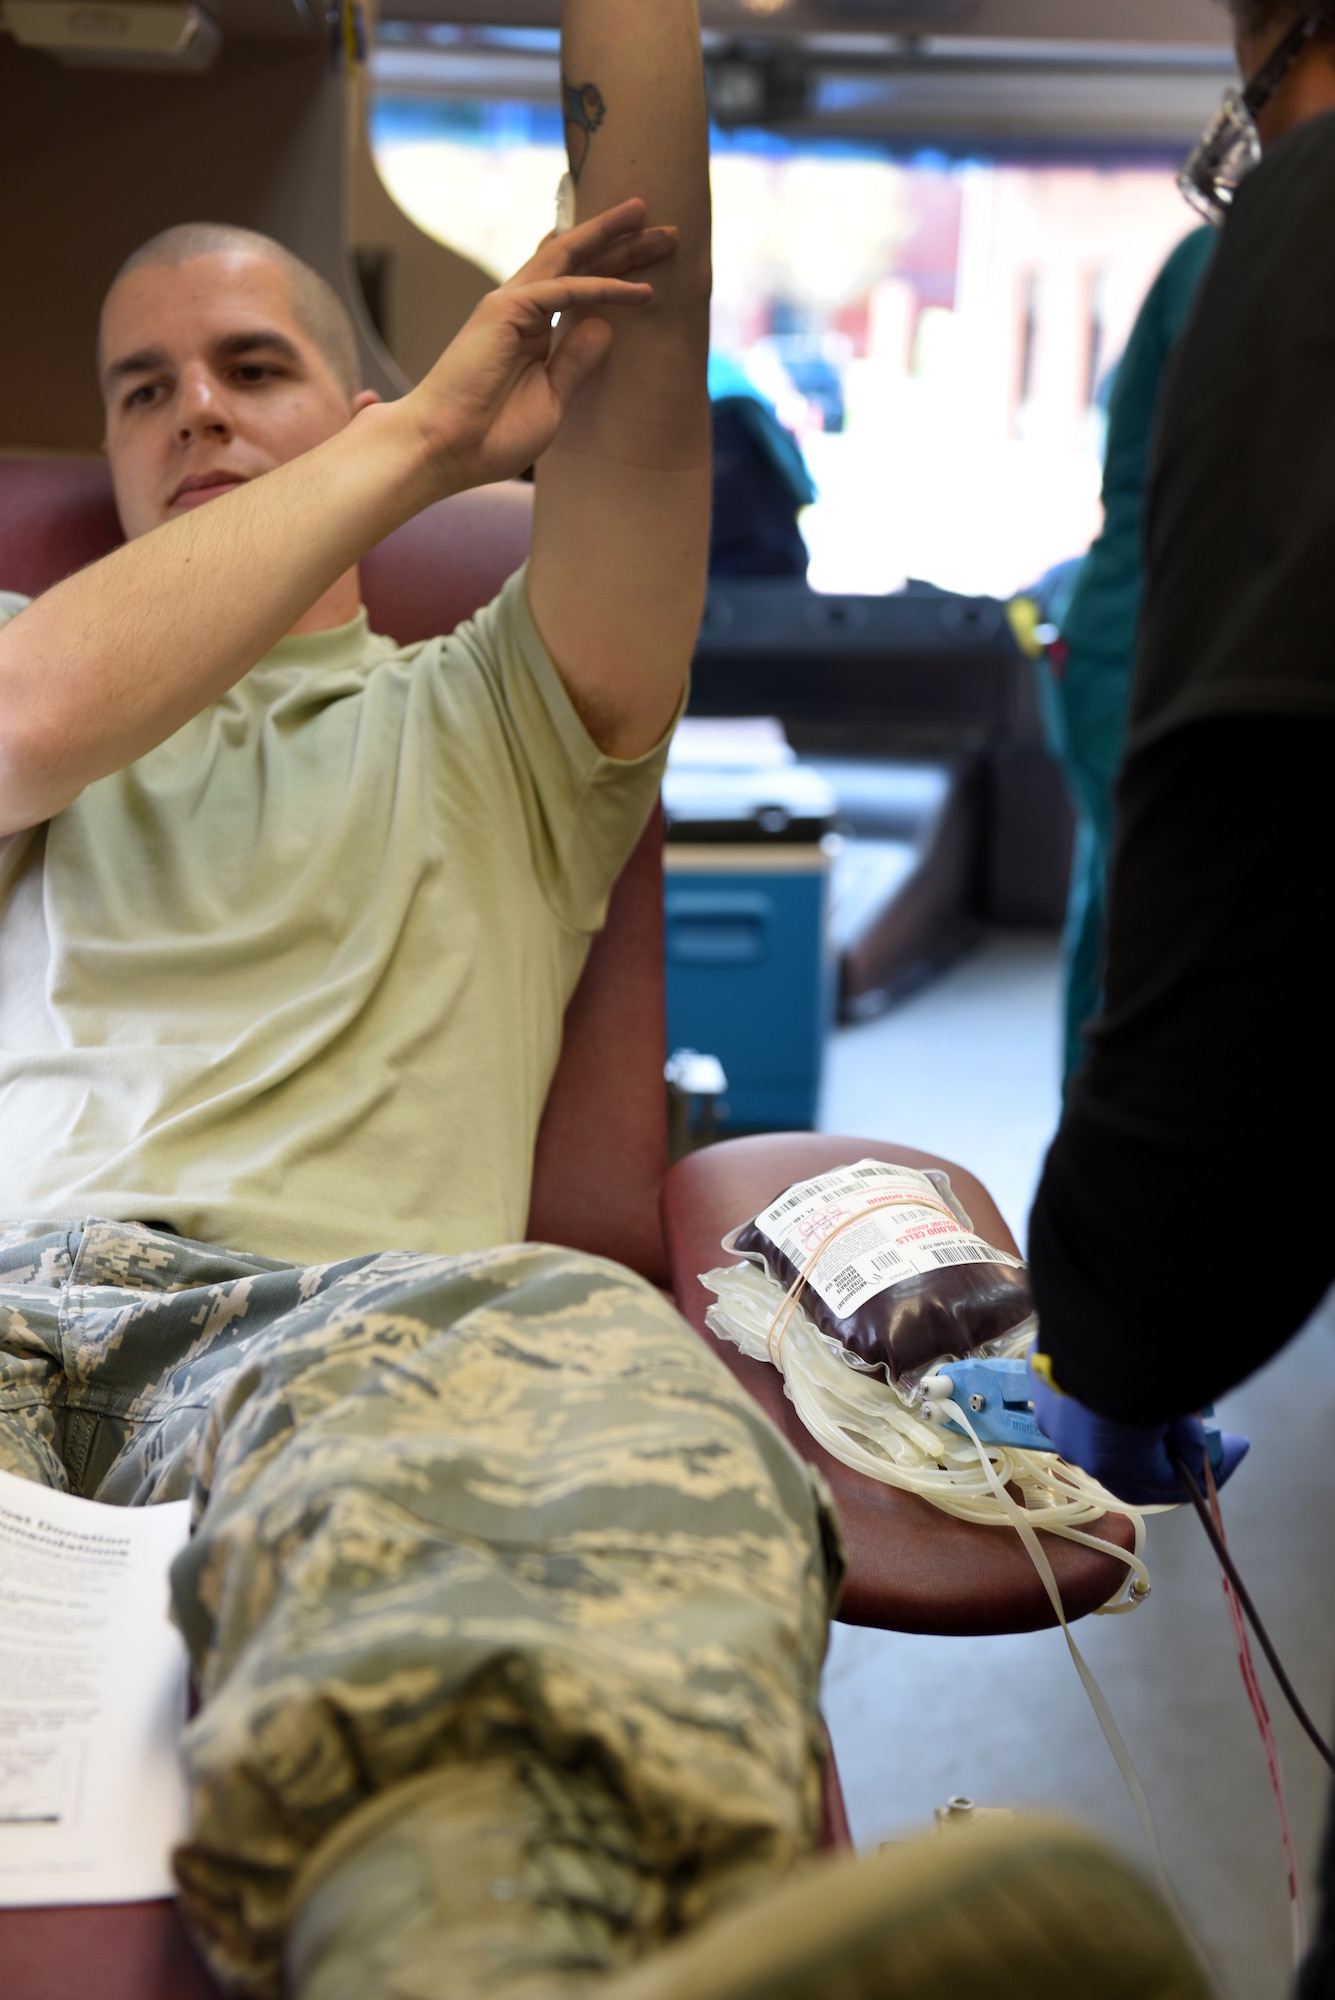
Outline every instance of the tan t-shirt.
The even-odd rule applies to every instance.
[[[633,763],[610,760],[590,740],[534,627],[521,571],[493,604],[448,638],[402,649],[358,621],[328,633],[284,639],[226,695],[149,754],[92,786],[47,825],[0,840],[0,1218],[163,1219],[188,1236],[305,1263],[396,1247],[455,1252],[523,1237],[536,1129],[559,1048],[563,1013],[614,881],[653,805],[667,743]]]

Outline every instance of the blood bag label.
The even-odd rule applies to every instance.
[[[997,1264],[1022,1268],[1022,1260],[989,1244],[971,1232],[953,1211],[945,1193],[926,1175],[910,1168],[865,1160],[852,1167],[825,1174],[789,1188],[778,1201],[755,1217],[755,1227],[797,1269],[836,1318],[847,1318],[868,1301],[910,1277],[964,1264]]]

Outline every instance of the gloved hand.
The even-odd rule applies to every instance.
[[[1207,1433],[1199,1416],[1183,1416],[1164,1423],[1142,1427],[1125,1424],[1100,1415],[1055,1386],[1046,1356],[1031,1356],[1028,1373],[1036,1420],[1061,1456],[1099,1480],[1112,1494],[1132,1505],[1178,1504],[1188,1497],[1166,1448],[1170,1441],[1202,1485]],[[1214,1471],[1215,1486],[1223,1485],[1249,1450],[1250,1440],[1239,1434],[1220,1435],[1221,1459]]]

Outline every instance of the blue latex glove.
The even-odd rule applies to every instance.
[[[1188,1497],[1166,1449],[1170,1441],[1202,1484],[1206,1437],[1200,1417],[1186,1416],[1142,1428],[1103,1417],[1056,1387],[1049,1378],[1046,1356],[1038,1356],[1037,1370],[1032,1359],[1028,1371],[1036,1420],[1062,1457],[1097,1478],[1112,1494],[1132,1505],[1177,1504]],[[1221,1433],[1221,1461],[1214,1469],[1215,1486],[1223,1486],[1249,1449],[1251,1440],[1239,1434]]]

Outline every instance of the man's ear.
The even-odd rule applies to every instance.
[[[358,392],[352,400],[351,408],[353,416],[368,407],[379,403],[383,400],[379,392],[368,388]]]

